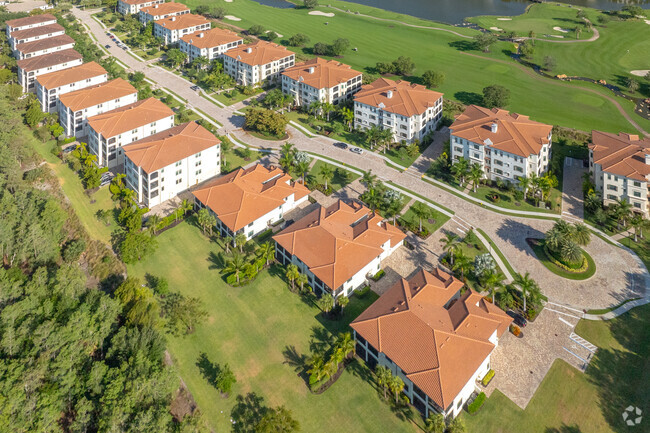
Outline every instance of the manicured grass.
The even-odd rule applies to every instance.
[[[308,176],[313,177],[318,184],[324,184],[325,183],[320,174],[320,169],[325,165],[329,165],[332,170],[334,174],[333,178],[330,180],[329,185],[331,185],[333,191],[337,191],[343,188],[361,176],[353,172],[348,171],[348,175],[346,179],[338,174],[338,170],[343,170],[340,168],[332,165],[325,162],[321,160],[317,160],[310,172]]]
[[[431,214],[431,218],[422,220],[422,225],[423,229],[427,229],[429,233],[433,233],[446,223],[450,218],[428,206],[430,210]],[[412,207],[408,207],[410,208],[400,217],[400,219],[408,222],[419,228],[419,218],[415,214],[412,209]],[[429,223],[429,219],[433,220],[433,223]]]
[[[551,40],[559,40],[559,38],[548,37],[547,35],[555,35],[562,36],[566,39],[575,40],[575,27],[584,25],[585,21],[576,17],[578,8],[560,4],[554,3],[552,4],[532,4],[523,15],[510,17],[482,16],[469,18],[467,21],[474,23],[485,29],[499,28],[506,32],[514,31],[519,36],[529,36],[530,31],[534,32],[536,38],[545,38]],[[596,24],[600,12],[589,8],[583,9],[592,23]],[[579,39],[588,39],[594,34],[585,28],[579,35]],[[554,30],[554,26],[570,31],[567,33]],[[501,20],[497,18],[512,18],[509,20]]]
[[[217,93],[210,94],[210,96],[222,103],[228,106],[244,100],[258,95],[264,92],[264,89],[257,87],[259,88],[255,88],[255,93],[252,95],[246,95],[239,91],[237,91],[234,97],[226,96],[226,93],[230,95],[230,91],[224,91]]]
[[[587,314],[591,314],[596,315],[605,314],[614,310],[628,303],[629,302],[639,299],[640,298],[635,298],[627,300],[626,300],[615,306],[606,308],[599,309],[595,309],[587,310]]]
[[[507,269],[514,278],[516,272],[510,263],[505,257],[501,251],[486,233],[480,228],[476,228],[477,232],[478,232],[486,238],[491,247],[493,255],[495,252],[504,263]]]
[[[648,270],[650,270],[650,229],[644,229],[643,232],[643,239],[639,236],[636,243],[634,240],[634,236],[627,237],[619,240],[621,244],[629,248],[635,252],[643,262]]]
[[[588,269],[580,273],[567,271],[559,267],[553,263],[544,250],[543,245],[539,244],[532,247],[535,254],[538,259],[548,270],[561,277],[573,280],[585,280],[593,276],[596,270],[596,265],[592,258],[586,251],[582,250],[583,255],[585,256],[588,262]]]
[[[343,320],[333,321],[325,319],[317,308],[304,302],[301,297],[290,292],[275,268],[261,273],[255,281],[245,287],[233,288],[225,284],[211,257],[221,253],[221,248],[201,235],[201,230],[185,222],[157,237],[159,245],[156,253],[146,261],[129,267],[129,275],[143,277],[147,272],[167,278],[171,289],[200,299],[209,315],[193,334],[185,337],[168,337],[168,347],[179,373],[191,391],[210,427],[215,431],[229,431],[232,427],[229,417],[237,395],[252,392],[264,397],[266,405],[286,405],[301,424],[301,431],[415,432],[417,427],[395,415],[366,378],[370,371],[359,363],[354,363],[331,388],[321,395],[311,394],[302,378],[297,374],[288,354],[308,355],[311,335],[327,330],[337,332],[348,328],[348,323],[376,298],[370,294],[363,298],[352,296]],[[209,360],[220,364],[229,363],[238,380],[229,399],[224,399],[201,375],[196,363],[201,353],[206,353]]]
[[[243,19],[236,24],[245,29],[257,24],[285,35],[279,42],[284,44],[290,35],[302,32],[311,38],[310,45],[316,42],[330,42],[344,34],[356,51],[349,50],[340,60],[361,71],[368,72],[380,61],[390,61],[400,56],[410,56],[416,64],[414,75],[415,79],[428,69],[443,72],[447,78],[439,89],[446,97],[467,102],[476,101],[485,86],[493,84],[503,84],[511,90],[511,101],[506,108],[530,115],[534,120],[586,130],[597,129],[615,132],[630,129],[630,125],[610,102],[598,95],[587,94],[603,104],[597,107],[582,100],[586,93],[584,89],[571,86],[563,86],[521,69],[514,61],[510,64],[496,64],[489,56],[473,50],[468,56],[460,50],[467,49],[471,41],[445,31],[408,27],[394,23],[383,22],[360,16],[335,11],[335,17],[310,16],[305,8],[282,9],[263,6],[251,0],[243,0],[230,3],[218,0],[213,5],[225,7],[230,14]],[[333,1],[328,3],[341,8],[395,18],[408,22],[431,26],[472,36],[478,32],[383,11],[350,3]],[[500,42],[492,46],[493,56],[502,57],[502,50],[512,50],[512,44]],[[293,48],[301,54],[311,54],[311,46],[304,49]],[[200,0],[185,0],[191,6],[199,5]],[[330,8],[320,7],[325,11],[332,12]],[[558,104],[559,100],[571,103]]]
[[[387,183],[402,190],[406,191],[410,194],[419,198],[426,202],[433,203],[431,200],[423,196],[422,195],[406,189],[397,184],[392,181],[388,181]],[[455,212],[448,208],[438,203],[435,203],[436,206],[441,209],[453,215]]]
[[[522,211],[541,212],[554,213],[559,214],[561,207],[561,197],[562,193],[558,189],[552,188],[548,202],[553,203],[553,210],[537,207],[524,200],[519,201],[515,199],[513,194],[507,191],[501,190],[495,187],[480,186],[475,193],[472,189],[468,193],[469,195],[485,201],[499,207]],[[500,199],[498,202],[494,202],[488,197],[495,193],[499,195]]]
[[[242,156],[241,152],[241,148],[236,147],[223,153],[224,158],[227,163],[227,171],[231,171],[240,167],[245,166],[263,157],[265,153],[258,152],[252,150],[251,156],[249,160],[245,160]]]
[[[308,119],[309,115],[298,111],[286,112],[287,117],[313,133],[315,135],[326,135],[330,138],[348,143],[369,150],[369,147],[365,141],[363,134],[356,131],[350,131],[342,124],[341,133],[332,132],[329,134],[324,134],[324,130],[331,128],[333,122],[327,122],[326,120],[314,119],[311,123]]]

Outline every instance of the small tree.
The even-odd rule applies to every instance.
[[[556,66],[556,61],[554,57],[549,55],[545,56],[543,61],[544,69],[548,71],[552,71]]]
[[[445,433],[446,426],[445,419],[443,415],[439,413],[434,413],[432,412],[426,420],[425,423],[425,431],[428,433]]]
[[[287,267],[285,275],[287,279],[291,282],[292,290],[296,289],[295,288],[295,283],[298,278],[299,278],[300,274],[300,273],[297,266],[293,264],[291,264],[287,266]]]
[[[404,388],[404,383],[402,379],[398,376],[393,376],[389,384],[389,387],[393,393],[395,397],[395,403],[397,404],[398,402],[399,394]]]
[[[249,28],[248,33],[252,35],[258,36],[264,33],[265,29],[260,25],[254,25]]]
[[[497,42],[497,36],[492,33],[484,33],[482,32],[474,37],[474,42],[478,49],[479,49],[486,53],[490,51],[490,46]]]
[[[413,71],[415,69],[415,65],[413,61],[410,57],[401,56],[393,62],[395,73],[403,75],[410,75]]]
[[[430,88],[436,88],[440,86],[444,83],[445,77],[444,73],[432,70],[428,70],[423,74],[422,78],[425,85]]]
[[[221,392],[225,394],[229,394],[232,390],[232,386],[237,382],[236,378],[234,374],[227,363],[220,369],[216,379],[216,386]]]
[[[308,9],[313,9],[319,6],[318,0],[304,0],[304,7]]]
[[[639,83],[636,79],[629,77],[626,81],[626,85],[629,91],[633,93],[636,92],[639,88]]]
[[[319,308],[326,313],[328,313],[334,308],[335,304],[335,300],[331,294],[330,293],[326,293],[317,301]]]
[[[299,47],[303,47],[309,42],[309,38],[306,34],[299,33],[290,37],[288,42],[290,46]]]
[[[375,379],[378,385],[382,387],[384,391],[384,398],[387,399],[387,392],[388,386],[392,378],[392,373],[387,367],[379,365],[375,370]]]
[[[338,38],[331,45],[329,50],[332,56],[341,56],[350,48],[350,43],[348,39],[344,38]]]
[[[332,180],[334,173],[332,167],[328,164],[323,164],[318,172],[325,183],[325,190],[329,189],[328,188],[328,182]]]
[[[430,217],[432,213],[432,211],[430,207],[423,203],[419,201],[413,205],[411,209],[415,215],[419,220],[419,231],[422,232],[422,225],[423,219],[426,219]]]
[[[500,85],[493,85],[483,88],[483,105],[488,108],[492,108],[497,107],[502,108],[508,105],[510,95],[510,91],[506,88]]]

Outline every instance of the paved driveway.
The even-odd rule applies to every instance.
[[[583,165],[583,160],[567,157],[564,162],[563,179],[562,208],[562,215],[575,218],[581,220],[584,218],[582,180],[583,174],[588,171]]]

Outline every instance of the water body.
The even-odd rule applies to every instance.
[[[527,0],[402,0],[398,1],[392,0],[347,0],[352,2],[431,20],[455,24],[462,23],[464,18],[471,16],[486,15],[499,15],[508,16],[522,14],[531,2]],[[650,0],[566,0],[562,2],[582,6],[608,10],[618,10],[628,3],[638,4],[646,9],[650,9]],[[291,8],[295,5],[284,0],[254,0],[260,3],[269,6],[283,8]],[[321,4],[326,5],[328,0],[320,0]]]

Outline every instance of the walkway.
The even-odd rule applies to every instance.
[[[582,186],[583,178],[583,174],[588,171],[584,168],[582,160],[568,157],[566,157],[564,163],[562,190],[562,216],[579,220],[581,221],[584,217],[583,194]]]

